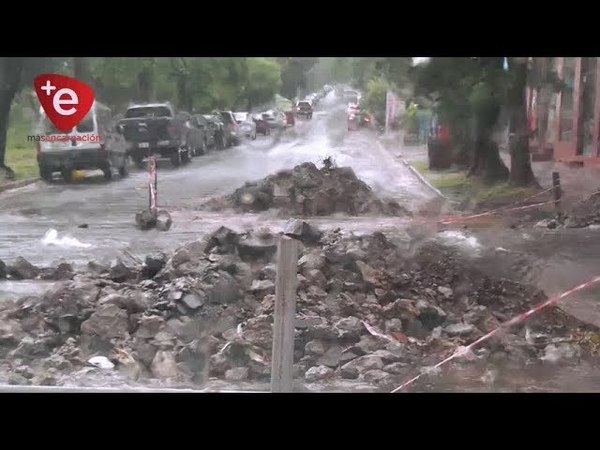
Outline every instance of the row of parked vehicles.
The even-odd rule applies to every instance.
[[[320,100],[333,90],[333,87],[326,85],[319,91],[308,95],[302,100],[296,102],[295,109],[295,113],[297,116],[306,118],[310,120],[312,118],[314,110]]]
[[[243,138],[256,139],[257,134],[268,135],[275,129],[283,129],[294,124],[294,112],[285,113],[276,109],[257,114],[227,111],[214,111],[209,114],[192,114],[177,110],[169,102],[132,104],[122,116],[112,116],[110,109],[96,100],[91,109],[81,122],[68,133],[63,133],[56,129],[41,110],[39,134],[45,136],[37,145],[37,158],[41,177],[48,182],[52,181],[55,172],[60,172],[65,181],[71,181],[74,170],[102,170],[106,179],[112,178],[115,169],[125,177],[130,157],[140,167],[149,155],[156,155],[170,160],[174,167],[190,161],[193,157],[203,155],[212,149],[220,150],[241,144]]]

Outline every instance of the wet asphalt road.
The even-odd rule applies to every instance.
[[[323,100],[311,121],[298,121],[294,128],[286,131],[280,138],[262,137],[234,148],[196,158],[188,165],[173,170],[167,161],[159,166],[158,206],[171,212],[175,222],[169,232],[141,231],[134,227],[134,214],[147,206],[147,173],[133,170],[127,178],[106,182],[98,176],[68,185],[59,182],[51,185],[41,182],[13,191],[0,194],[0,259],[9,262],[18,256],[23,256],[36,265],[46,265],[62,259],[79,265],[92,260],[108,262],[126,249],[141,257],[155,250],[170,250],[222,225],[238,229],[266,224],[276,227],[284,222],[267,213],[262,215],[200,212],[195,207],[212,196],[227,194],[249,180],[254,180],[307,161],[318,163],[326,156],[332,156],[339,166],[349,166],[380,195],[394,198],[412,210],[435,197],[393,154],[381,148],[373,132],[346,132],[344,107],[330,97]],[[519,274],[511,274],[516,254],[523,257],[532,282],[550,294],[559,292],[597,274],[597,256],[600,252],[600,230],[513,230],[501,226],[482,229],[452,230],[437,234],[438,238],[462,248],[470,258],[480,258],[480,267],[498,275],[519,278]],[[369,232],[377,229],[399,235],[408,220],[401,218],[338,218],[315,218],[310,221],[322,227],[342,226],[346,231]],[[567,307],[574,315],[600,325],[600,310],[595,289],[573,298]],[[48,286],[5,281],[0,284],[0,299],[41,292]],[[569,374],[567,382],[553,376],[550,390],[563,389],[570,383],[578,390],[582,389],[582,376]],[[461,382],[448,378],[451,391],[458,385],[465,386],[465,375],[461,373]],[[584,376],[597,380],[596,372],[586,367]],[[589,382],[583,390],[598,390],[597,382]],[[532,385],[540,379],[533,375],[533,380],[520,381],[520,385]],[[434,390],[443,390],[442,385],[435,382]],[[51,230],[56,230],[56,236],[44,236]],[[87,230],[77,227],[87,223]],[[478,372],[475,384],[480,384]],[[507,390],[514,390],[511,382]],[[426,237],[436,232],[424,233]]]
[[[128,177],[107,182],[92,174],[84,180],[67,185],[59,181],[49,184],[42,182],[0,195],[0,259],[9,262],[18,256],[23,256],[36,265],[47,265],[62,259],[77,265],[93,259],[106,262],[121,255],[123,248],[141,257],[154,250],[169,250],[221,225],[233,226],[263,222],[262,218],[251,215],[241,217],[230,214],[208,214],[193,209],[212,196],[230,193],[246,181],[262,178],[277,171],[308,161],[318,164],[325,156],[332,156],[339,166],[349,166],[379,194],[391,197],[410,207],[430,198],[432,194],[398,161],[378,145],[376,135],[371,132],[346,132],[345,107],[337,103],[334,96],[330,95],[322,100],[311,121],[298,120],[295,127],[287,130],[278,137],[273,135],[244,142],[240,146],[194,158],[191,163],[178,169],[171,168],[168,161],[159,163],[158,184],[158,207],[170,211],[175,221],[169,232],[141,231],[134,227],[134,214],[148,206],[147,173],[133,169]],[[380,226],[375,222],[367,227],[364,219],[361,226],[369,228]],[[77,228],[86,223],[88,228]]]

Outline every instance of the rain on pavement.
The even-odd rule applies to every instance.
[[[147,173],[133,170],[128,177],[110,182],[100,181],[102,177],[91,177],[74,184],[47,184],[42,182],[1,194],[0,223],[0,259],[8,262],[20,255],[40,266],[63,259],[76,265],[93,260],[106,262],[121,255],[125,249],[141,257],[155,250],[168,251],[225,223],[232,228],[249,228],[259,222],[277,228],[286,220],[252,214],[212,213],[196,210],[197,205],[213,196],[227,194],[244,183],[308,161],[317,163],[330,155],[338,166],[349,166],[380,195],[394,198],[414,212],[424,203],[436,198],[437,194],[425,185],[392,153],[385,150],[372,131],[346,132],[343,109],[331,94],[323,100],[312,121],[298,121],[294,130],[279,137],[267,136],[226,150],[211,152],[178,169],[172,169],[169,164],[159,164],[158,181],[158,208],[169,210],[174,218],[170,232],[140,231],[134,225],[134,214],[147,206]],[[481,259],[482,267],[509,277],[513,266],[502,264],[519,252],[532,270],[531,281],[551,294],[575,285],[594,274],[593,259],[600,249],[597,230],[557,234],[547,230],[520,231],[492,227],[473,231],[451,230],[440,233],[425,231],[424,237],[435,237],[462,248],[466,257]],[[515,385],[531,384],[530,390],[600,390],[596,368],[582,365],[581,374],[566,372],[559,368],[541,373],[538,368],[507,371],[504,381],[498,382],[499,390],[514,390]],[[335,227],[343,223],[346,230],[357,232],[383,231],[394,237],[409,240],[415,236],[405,234],[409,220],[402,218],[339,218],[317,218],[310,221],[321,227]],[[445,390],[468,389],[470,377],[462,371],[457,374],[451,371],[441,379],[420,385],[422,389]],[[47,283],[13,281],[0,284],[0,299],[41,292]],[[599,325],[600,310],[590,311],[590,302],[581,296],[566,309]],[[582,242],[575,247],[585,252],[576,257],[568,251],[572,238]],[[472,386],[481,385],[478,371]]]

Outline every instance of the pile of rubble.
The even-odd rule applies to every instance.
[[[291,170],[284,170],[258,181],[247,183],[225,198],[212,199],[204,206],[213,210],[232,208],[241,212],[254,212],[277,208],[284,216],[322,216],[340,213],[356,216],[372,214],[397,216],[408,214],[406,210],[394,201],[379,199],[367,184],[358,178],[351,167],[331,167],[327,165],[319,170],[313,163],[304,163]]]
[[[58,373],[73,372],[90,364],[121,372],[132,379],[154,378],[201,384],[210,376],[233,381],[249,380],[269,381],[276,268],[274,264],[278,236],[264,230],[239,234],[222,226],[209,236],[182,246],[168,257],[161,253],[149,255],[139,267],[129,267],[117,260],[107,267],[91,262],[83,273],[71,273],[69,280],[59,283],[41,297],[24,297],[14,303],[0,304],[0,372],[9,374],[10,383],[56,384]],[[492,279],[455,258],[450,249],[426,243],[414,259],[407,260],[402,251],[380,233],[361,236],[343,234],[339,229],[324,234],[302,221],[293,221],[287,233],[303,242],[299,262],[295,350],[295,377],[311,382],[340,379],[357,379],[383,387],[394,386],[422,367],[432,365],[543,298],[543,292],[506,280]],[[532,316],[525,327],[518,326],[490,340],[465,359],[488,360],[502,365],[512,361],[520,365],[531,359],[577,358],[583,349],[571,342],[580,325],[566,318],[554,309]]]
[[[584,228],[590,226],[596,226],[600,225],[600,191],[599,191],[580,201],[573,206],[569,211],[556,214],[555,217],[543,219],[537,222],[536,226],[543,228],[555,229],[558,228]]]
[[[600,224],[600,192],[597,192],[576,204],[568,214],[557,218],[557,222],[569,228],[581,228],[596,224]]]

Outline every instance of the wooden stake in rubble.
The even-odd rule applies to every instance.
[[[281,236],[278,245],[274,320],[271,377],[271,392],[293,392],[293,363],[297,281],[298,247],[298,241],[287,236]]]
[[[148,162],[149,172],[149,210],[154,214],[156,214],[157,202],[157,169],[156,158],[154,155],[149,158]]]
[[[165,210],[157,210],[157,165],[156,158],[153,154],[148,160],[148,171],[149,177],[148,181],[149,203],[149,209],[136,213],[135,220],[139,228],[143,230],[147,230],[155,228],[161,231],[165,231],[169,230],[172,224],[172,219],[169,213]]]
[[[562,194],[562,192],[560,184],[560,177],[559,172],[553,172],[552,175],[553,184],[554,190],[553,189],[555,203],[555,207],[559,212],[560,210],[560,201]]]

